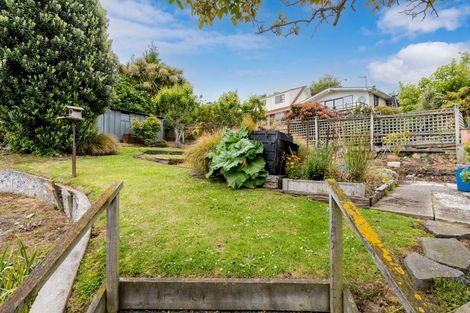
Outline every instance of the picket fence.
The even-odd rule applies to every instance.
[[[464,120],[459,109],[455,108],[385,115],[372,114],[358,117],[342,117],[327,119],[314,118],[307,120],[294,120],[286,121],[284,125],[285,129],[288,133],[302,137],[310,144],[316,145],[323,143],[342,140],[347,141],[364,139],[370,142],[371,149],[377,151],[385,150],[384,139],[387,135],[394,133],[399,135],[406,133],[407,140],[403,144],[403,151],[413,152],[417,151],[440,152],[454,151],[460,146],[460,129],[464,127]]]

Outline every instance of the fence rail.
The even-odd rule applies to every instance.
[[[390,253],[384,246],[379,237],[362,216],[358,209],[347,197],[333,179],[327,180],[330,190],[329,202],[330,210],[330,312],[335,313],[343,313],[343,283],[342,274],[343,270],[342,247],[342,216],[345,215],[346,219],[369,253],[385,279],[400,301],[407,313],[423,313],[430,312],[428,306],[424,301],[421,295],[415,291],[399,261],[394,259]]]
[[[384,149],[384,138],[393,133],[399,134],[404,132],[408,132],[408,140],[404,144],[405,147],[416,148],[431,148],[437,146],[449,146],[453,148],[460,144],[460,130],[464,125],[463,118],[458,108],[437,110],[428,111],[396,114],[392,115],[381,115],[371,114],[370,116],[352,117],[343,117],[328,119],[313,118],[305,121],[298,120],[288,121],[286,126],[288,133],[302,137],[309,143],[315,145],[322,143],[338,140],[345,140],[357,138],[369,138],[372,149],[379,151]]]
[[[118,292],[117,288],[119,281],[117,263],[118,239],[118,235],[119,193],[124,183],[120,182],[109,187],[103,194],[81,218],[77,223],[73,224],[69,230],[58,240],[58,242],[44,260],[29,274],[25,280],[7,299],[0,307],[0,313],[9,313],[22,312],[30,303],[37,293],[45,283],[97,219],[102,211],[107,210],[107,245],[106,252],[107,256],[106,279],[107,284],[115,287],[106,289],[107,297],[108,312],[114,313],[117,312],[118,302]]]

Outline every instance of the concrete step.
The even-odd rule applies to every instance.
[[[466,239],[470,239],[470,226],[459,224],[440,221],[429,220],[425,222],[425,228],[430,232],[436,237],[441,238],[449,238]]]
[[[418,289],[422,290],[426,290],[430,288],[435,278],[444,278],[460,280],[465,281],[466,279],[464,273],[460,271],[455,269],[438,263],[428,258],[417,253],[412,253],[404,258],[404,264],[409,273],[412,278],[413,282]]]
[[[423,248],[425,256],[430,259],[445,265],[456,268],[465,272],[470,266],[470,252],[466,246],[461,242],[453,238],[449,239],[435,238],[421,238],[421,244]]]

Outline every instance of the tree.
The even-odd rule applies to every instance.
[[[197,117],[197,127],[196,131],[198,134],[209,131],[226,128],[233,128],[240,125],[243,117],[250,117],[255,123],[264,120],[266,112],[265,103],[257,96],[253,96],[244,102],[242,104],[236,91],[228,91],[230,92],[223,93],[216,102],[213,102],[202,105],[198,108]]]
[[[403,112],[407,112],[416,110],[421,94],[421,92],[418,87],[417,87],[413,84],[409,83],[407,84],[400,82],[399,84],[398,101]]]
[[[142,57],[135,59],[128,63],[119,67],[119,71],[120,75],[132,80],[141,88],[147,91],[148,95],[151,97],[155,96],[163,87],[171,87],[175,85],[182,85],[186,82],[183,76],[183,71],[167,65],[160,60],[158,50],[156,46],[152,44]]]
[[[40,154],[54,155],[68,151],[71,145],[71,133],[69,124],[56,118],[64,114],[64,106],[69,105],[84,107],[85,123],[80,123],[77,130],[80,136],[111,103],[114,78],[115,58],[111,51],[107,31],[107,21],[105,13],[97,0],[53,0],[33,1],[5,0],[0,2],[0,43],[0,119],[6,131],[6,140],[13,149]]]
[[[318,81],[315,81],[311,84],[310,89],[312,95],[314,95],[328,88],[337,87],[342,87],[342,84],[340,80],[334,76],[330,74],[325,74],[325,75],[321,77]]]
[[[241,106],[242,115],[251,117],[255,123],[262,121],[266,119],[266,107],[265,102],[261,100],[261,97],[257,96],[251,96],[248,100],[244,102]]]
[[[123,75],[119,75],[116,83],[115,92],[116,97],[113,102],[113,108],[135,112],[148,113],[152,112],[153,108],[151,98],[148,93],[141,84],[129,77]]]
[[[470,52],[462,53],[459,61],[454,59],[448,64],[437,68],[435,72],[428,77],[424,77],[420,79],[417,86],[413,84],[406,84],[400,83],[400,88],[398,96],[399,103],[403,107],[403,111],[438,109],[442,107],[449,107],[460,104],[465,104],[465,90],[464,88],[470,86]]]
[[[174,128],[175,134],[175,143],[177,147],[181,146],[181,142],[184,132],[185,127],[194,121],[194,113],[198,106],[197,100],[193,93],[192,87],[188,84],[181,86],[177,85],[170,87],[165,87],[155,96],[154,101],[157,108],[163,108],[161,112],[163,118],[170,126]]]
[[[221,19],[224,17],[229,17],[234,25],[241,21],[247,23],[255,23],[258,27],[258,33],[272,32],[278,36],[284,34],[289,35],[293,34],[295,35],[299,34],[301,25],[318,25],[324,23],[331,23],[333,26],[337,25],[342,15],[346,11],[355,11],[356,0],[280,0],[279,2],[283,7],[274,21],[266,23],[260,20],[257,16],[263,2],[263,0],[170,0],[170,3],[175,3],[181,8],[189,7],[194,15],[199,19],[199,27],[206,25],[212,25],[216,18]],[[428,14],[437,15],[437,11],[434,6],[435,0],[405,0],[399,3],[404,6],[404,14],[408,14],[414,18],[419,16],[424,18]],[[364,3],[370,7],[372,11],[378,11],[383,8],[390,8],[398,2],[391,0],[371,0]],[[292,8],[301,8],[292,13],[296,17],[293,19],[286,15],[283,11],[288,11],[292,12]]]

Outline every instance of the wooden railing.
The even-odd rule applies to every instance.
[[[119,240],[119,193],[123,186],[122,181],[109,187],[103,194],[81,218],[77,223],[73,224],[69,230],[60,238],[55,246],[47,256],[31,273],[25,280],[7,299],[0,308],[0,313],[8,313],[21,312],[28,307],[31,302],[42,287],[80,240],[95,222],[101,213],[106,209],[107,213],[106,246],[106,298],[107,312],[114,313],[118,312],[119,302],[118,295],[119,275],[118,262]]]
[[[424,301],[421,294],[415,291],[399,261],[394,259],[391,254],[385,247],[375,231],[371,227],[361,214],[358,209],[347,197],[337,184],[335,180],[329,179],[328,182],[330,189],[329,203],[330,211],[330,312],[335,313],[343,313],[343,281],[342,274],[343,270],[342,247],[342,216],[344,215],[352,228],[361,241],[395,294],[400,301],[407,313],[422,313],[429,312],[428,306]]]

